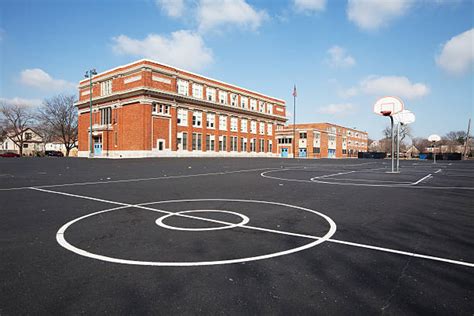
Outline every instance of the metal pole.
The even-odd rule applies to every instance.
[[[401,125],[400,121],[397,125],[397,156],[396,171],[399,172],[399,165],[400,145],[400,123]]]
[[[293,93],[294,99],[294,107],[293,116],[294,120],[293,125],[293,158],[296,158],[296,150],[295,152],[296,144],[296,94],[295,92]]]
[[[92,71],[89,71],[90,91],[89,90],[90,100],[90,122],[89,141],[89,157],[93,157],[93,149],[92,130]]]
[[[393,174],[394,170],[394,133],[393,129],[394,121],[392,116],[390,116],[391,124],[391,171]]]
[[[436,155],[435,148],[436,150],[435,143],[435,142],[433,142],[433,154],[434,164],[436,164]]]

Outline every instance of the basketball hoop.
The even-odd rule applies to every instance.
[[[373,110],[376,114],[384,116],[391,116],[400,112],[404,110],[404,105],[402,101],[398,98],[397,97],[387,96],[389,97],[384,97],[379,99],[374,105]]]

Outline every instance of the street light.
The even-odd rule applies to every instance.
[[[92,77],[97,74],[97,72],[95,68],[88,70],[85,74],[85,78],[89,78],[89,86],[90,92],[89,90],[90,100],[90,110],[89,114],[90,118],[89,137],[89,158],[92,158],[94,155],[93,150],[92,131]]]

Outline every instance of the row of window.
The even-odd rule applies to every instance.
[[[214,88],[206,87],[206,94],[204,97],[204,88],[202,84],[192,83],[192,97],[218,103],[224,105],[228,105],[259,112],[262,113],[272,114],[273,110],[273,105],[260,100],[252,99],[249,100],[249,98],[244,96],[240,96],[240,104],[238,100],[238,95],[234,93],[229,93],[225,91],[220,90],[218,91]],[[189,96],[189,82],[185,80],[179,79],[177,81],[177,89],[178,93],[185,96]],[[230,103],[229,100],[229,95],[230,97]]]
[[[248,138],[240,138],[240,142],[238,136],[233,136],[229,137],[229,143],[227,140],[228,137],[224,135],[218,136],[218,143],[216,144],[216,139],[215,135],[205,134],[205,141],[206,151],[215,151],[217,145],[218,151],[228,151],[227,147],[229,144],[229,150],[233,152],[247,152],[248,150],[251,152],[272,152],[273,148],[272,140],[267,140],[261,139],[257,142],[256,138],[251,138],[248,142]],[[203,150],[202,146],[203,134],[199,133],[192,133],[191,138],[191,150]],[[177,150],[183,150],[188,149],[188,133],[184,132],[178,133],[177,140]]]
[[[250,133],[257,134],[257,126],[258,128],[258,133],[261,135],[265,135],[266,132],[268,136],[273,136],[273,124],[261,122],[254,121],[250,121],[246,119],[240,119],[240,132],[247,133],[249,132],[249,126],[250,128]],[[211,113],[207,113],[206,118],[206,127],[210,129],[215,129],[218,123],[218,129],[224,131],[228,131],[228,116],[224,115],[218,115]],[[177,121],[178,125],[183,126],[188,126],[188,110],[184,109],[178,109],[177,117]],[[192,116],[192,126],[198,128],[203,126],[202,111],[193,111]],[[239,119],[236,117],[230,117],[230,132],[238,132],[238,127]],[[216,120],[218,117],[218,122]]]

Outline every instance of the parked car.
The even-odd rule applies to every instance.
[[[17,157],[21,157],[18,153],[12,152],[5,152],[7,153],[0,154],[0,157],[9,158]]]
[[[54,157],[64,157],[64,154],[60,151],[45,151],[45,156]]]

